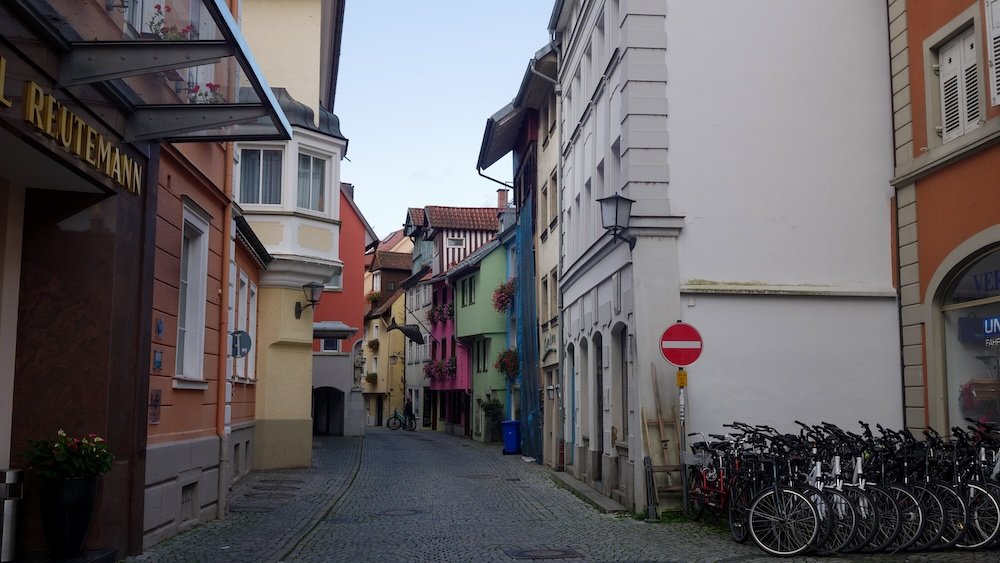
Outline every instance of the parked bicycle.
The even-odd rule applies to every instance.
[[[415,418],[411,418],[408,422],[406,419],[397,409],[391,417],[387,420],[386,425],[390,430],[396,430],[403,428],[410,431],[415,430],[416,426]]]

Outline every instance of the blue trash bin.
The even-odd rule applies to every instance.
[[[503,443],[504,445],[503,454],[516,454],[521,452],[520,441],[520,421],[515,420],[502,421]]]

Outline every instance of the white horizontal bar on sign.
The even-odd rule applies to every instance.
[[[697,349],[702,347],[702,342],[698,341],[671,341],[667,342],[662,342],[662,349]]]

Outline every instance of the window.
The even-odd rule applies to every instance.
[[[207,281],[208,259],[209,220],[199,211],[185,203],[180,254],[180,263],[178,325],[176,357],[176,375],[190,379],[202,379],[203,375]]]
[[[550,274],[550,285],[549,292],[547,296],[549,300],[549,311],[550,319],[554,319],[558,317],[559,313],[559,290],[557,282],[557,270],[553,269]]]
[[[476,373],[484,373],[488,371],[489,367],[489,339],[483,339],[476,341],[475,351]]]
[[[240,161],[240,185],[239,202],[245,204],[258,204],[281,205],[281,178],[282,154],[280,150],[249,149],[242,149]]]
[[[325,211],[325,195],[324,184],[326,161],[323,159],[300,153],[298,159],[298,190],[297,207],[320,212]]]
[[[247,313],[248,307],[247,303],[248,299],[248,289],[249,283],[248,278],[245,272],[240,271],[236,299],[237,316],[236,321],[236,331],[246,331],[248,322]],[[245,372],[246,365],[245,358],[235,358],[235,375],[240,378],[246,377]]]
[[[372,328],[372,332],[373,334],[372,339],[378,340],[379,336],[379,326],[376,321],[376,323],[373,323]]]
[[[942,137],[944,142],[949,142],[974,129],[979,127],[981,114],[980,107],[980,98],[977,75],[977,55],[975,30],[970,27],[957,37],[942,46],[938,51],[940,82]]]
[[[550,188],[547,195],[548,197],[548,211],[549,215],[548,220],[548,225],[553,227],[556,223],[559,215],[559,211],[557,205],[557,173],[554,169],[551,174],[549,184]]]
[[[473,305],[476,301],[475,296],[475,274],[468,279],[468,283],[469,303]]]
[[[381,291],[381,272],[374,272],[372,276],[372,290],[377,292]]]
[[[332,289],[337,290],[342,289],[343,277],[343,268],[338,266],[335,271],[325,284],[325,289]]]
[[[450,248],[459,248],[464,247],[465,242],[463,238],[447,238],[446,246]]]
[[[331,338],[322,338],[322,351],[327,352],[341,352],[341,339]]]
[[[388,292],[389,291],[393,291],[397,288],[395,282],[391,281],[387,281],[386,287]]]

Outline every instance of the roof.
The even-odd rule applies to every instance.
[[[487,255],[500,246],[500,242],[496,237],[481,246],[464,260],[452,267],[447,273],[449,278],[458,278],[477,268],[479,264]]]
[[[268,252],[265,246],[258,238],[245,218],[241,215],[234,216],[237,233],[237,237],[251,253],[262,268],[266,268],[267,264],[273,261],[273,257]]]
[[[403,229],[399,229],[394,231],[388,235],[379,242],[379,247],[384,247],[391,248],[400,242],[406,237],[404,233]]]
[[[431,268],[429,265],[424,267],[417,272],[400,282],[400,286],[405,289],[409,289],[425,279],[426,278],[431,275]]]
[[[402,253],[383,251],[375,251],[374,258],[371,267],[372,271],[387,269],[402,270],[408,271],[412,269],[412,255],[408,253]]]
[[[313,338],[337,338],[341,339],[348,338],[358,332],[358,328],[351,327],[340,321],[321,321],[313,323]]]
[[[512,150],[519,137],[529,111],[541,108],[547,101],[548,96],[555,86],[557,71],[557,63],[554,51],[551,46],[545,46],[536,53],[527,66],[521,85],[514,99],[488,119],[483,136],[477,167],[481,170],[489,167]]]
[[[447,228],[454,229],[495,231],[499,228],[498,216],[498,208],[480,208],[428,206],[423,209],[425,210],[427,227],[438,229]]]
[[[375,317],[384,315],[386,312],[390,311],[393,304],[404,293],[400,290],[397,290],[378,307],[366,314],[366,317]]]

